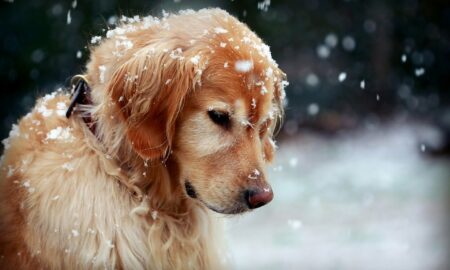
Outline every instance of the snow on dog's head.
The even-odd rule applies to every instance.
[[[285,76],[271,56],[269,47],[245,25],[221,9],[204,9],[199,11],[183,11],[175,15],[166,15],[161,19],[150,17],[121,18],[122,23],[108,32],[105,38],[97,39],[88,68],[87,77],[93,89],[93,99],[106,100],[102,113],[119,121],[124,128],[126,142],[132,150],[145,160],[167,159],[169,172],[186,191],[187,195],[200,201],[209,208],[221,213],[236,213],[258,207],[270,201],[273,195],[266,178],[265,165],[273,159],[274,145],[272,140],[273,130],[283,113],[284,83]]]

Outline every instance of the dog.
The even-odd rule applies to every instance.
[[[204,9],[197,11],[184,11],[161,18],[147,17],[122,17],[116,28],[108,30],[105,37],[93,37],[86,71],[75,79],[72,90],[60,90],[39,99],[34,108],[14,126],[4,144],[0,181],[0,263],[4,269],[221,269],[226,267],[220,243],[221,233],[214,212],[229,215],[243,213],[272,201],[273,193],[266,177],[265,167],[273,158],[275,147],[272,137],[283,115],[285,75],[270,55],[269,47],[246,26],[225,11],[218,9]]]

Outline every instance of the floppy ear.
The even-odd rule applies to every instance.
[[[120,111],[121,118],[127,123],[127,137],[135,151],[141,156],[147,159],[155,159],[165,156],[169,151],[175,130],[175,123],[178,115],[181,110],[186,96],[196,85],[200,79],[201,73],[198,68],[198,62],[187,59],[178,52],[178,57],[163,51],[158,52],[144,48],[137,52],[133,57],[123,64],[114,73],[107,87],[113,101]]]

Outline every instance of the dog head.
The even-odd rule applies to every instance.
[[[119,64],[110,78],[106,88],[127,127],[126,136],[132,147],[142,158],[152,160],[168,158],[175,165],[177,173],[172,173],[187,195],[200,201],[212,210],[223,213],[238,213],[264,205],[272,200],[273,194],[266,177],[265,165],[273,159],[274,147],[272,139],[273,132],[282,115],[284,73],[278,67],[271,57],[268,47],[244,25],[224,11],[215,9],[170,16],[149,30],[129,33],[126,37],[134,44],[133,53]]]

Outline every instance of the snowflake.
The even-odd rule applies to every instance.
[[[228,30],[225,29],[220,27],[216,27],[215,29],[214,27],[214,32],[218,34],[221,34],[228,33]]]
[[[245,73],[249,71],[253,68],[253,62],[249,60],[237,60],[235,64],[235,70],[242,73]]]

